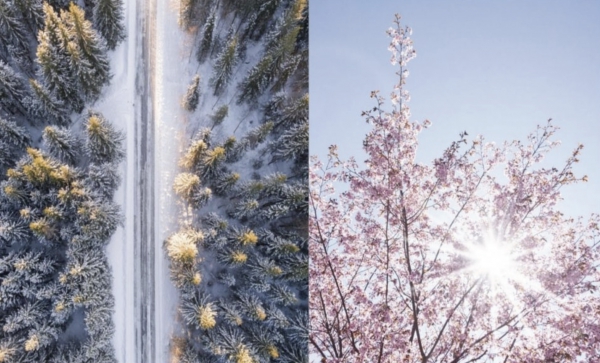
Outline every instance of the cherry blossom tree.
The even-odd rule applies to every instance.
[[[587,180],[587,176],[577,177],[572,170],[583,147],[579,145],[560,167],[546,167],[542,160],[559,143],[553,139],[558,128],[549,121],[532,132],[525,141],[506,142],[500,145],[487,142],[480,135],[471,139],[465,131],[431,164],[420,163],[415,160],[419,135],[431,123],[411,121],[405,82],[408,72],[405,65],[416,56],[410,37],[411,29],[400,25],[400,17],[396,15],[395,26],[387,31],[391,39],[392,64],[399,66],[399,80],[392,91],[390,111],[384,110],[384,98],[374,91],[371,95],[378,105],[363,114],[372,129],[362,142],[368,158],[362,166],[353,159],[342,160],[332,145],[326,161],[313,157],[310,175],[310,333],[311,359],[322,362],[590,362],[600,360],[600,300],[598,295],[600,250],[599,215],[594,213],[589,219],[567,217],[557,207],[563,186]]]

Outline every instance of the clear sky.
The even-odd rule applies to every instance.
[[[396,79],[387,48],[389,41],[385,31],[391,26],[395,13],[400,13],[403,24],[411,26],[417,57],[407,65],[410,72],[406,88],[411,94],[410,108],[414,120],[430,119],[432,126],[421,135],[418,157],[420,161],[429,161],[438,156],[462,130],[472,135],[481,134],[489,141],[524,140],[527,134],[549,118],[560,128],[556,138],[564,143],[549,155],[554,166],[560,166],[580,141],[586,146],[575,169],[576,175],[588,174],[590,181],[565,188],[563,206],[571,215],[587,215],[600,209],[600,1],[589,0],[571,1],[473,1],[362,1],[322,0],[310,2],[310,153],[325,156],[329,145],[338,144],[341,157],[353,155],[360,161],[365,159],[362,149],[362,140],[369,127],[359,115],[375,105],[369,95],[371,90],[378,90],[387,98]]]

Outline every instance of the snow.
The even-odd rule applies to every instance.
[[[115,312],[113,317],[115,324],[115,332],[113,339],[116,359],[120,362],[131,362],[135,361],[134,298],[134,247],[133,243],[134,227],[134,206],[135,122],[135,89],[135,79],[136,59],[140,59],[136,53],[136,41],[137,1],[125,1],[124,10],[127,32],[127,37],[110,55],[112,78],[110,85],[104,91],[104,97],[94,107],[126,135],[126,157],[120,169],[122,181],[115,195],[115,201],[120,205],[125,218],[125,223],[114,234],[107,248],[107,253],[113,273],[113,293],[115,300]]]

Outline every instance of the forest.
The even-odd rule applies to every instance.
[[[171,278],[180,293],[178,320],[182,326],[181,333],[172,339],[171,356],[181,363],[226,361],[238,363],[261,362],[308,362],[308,356],[308,101],[308,10],[306,0],[222,1],[201,0],[184,2],[179,15],[180,26],[196,38],[193,51],[199,71],[189,82],[188,90],[182,97],[182,107],[189,112],[190,128],[195,129],[179,162],[180,172],[174,179],[173,189],[180,200],[181,217],[178,231],[164,241],[164,250],[170,262]]]
[[[66,1],[0,0],[0,313],[0,362],[116,362],[112,344],[114,325],[112,320],[113,306],[111,269],[104,248],[122,219],[120,208],[112,200],[121,178],[116,167],[124,157],[123,136],[112,123],[91,107],[111,78],[107,52],[124,39],[124,26],[122,22],[122,2],[118,0],[94,0],[78,5]]]

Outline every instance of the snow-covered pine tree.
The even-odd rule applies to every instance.
[[[228,105],[221,105],[217,110],[211,117],[211,119],[213,122],[212,128],[213,128],[221,124],[228,115],[229,109]]]
[[[42,135],[45,147],[51,155],[64,162],[73,165],[80,151],[79,142],[68,129],[51,126],[47,126],[44,130]]]
[[[195,13],[197,6],[199,2],[198,0],[183,0],[180,2],[179,15],[179,25],[185,30],[189,30],[194,24],[195,18]]]
[[[255,41],[259,40],[264,35],[271,20],[282,0],[266,0],[256,7],[248,17],[243,35],[244,40],[247,37]]]
[[[215,25],[216,17],[216,12],[213,8],[206,22],[203,27],[202,33],[202,37],[198,49],[196,56],[199,63],[203,63],[211,51],[213,44],[213,34]]]
[[[30,136],[27,131],[23,128],[17,125],[14,121],[10,121],[0,117],[0,139],[9,145],[17,148],[22,149],[26,148],[31,142]]]
[[[187,170],[191,170],[199,165],[208,147],[205,141],[200,138],[195,138],[190,145],[187,150],[183,157],[180,159],[179,164],[182,167]]]
[[[210,85],[214,87],[214,96],[220,95],[223,92],[229,81],[233,72],[233,69],[238,61],[238,38],[234,35],[229,40],[220,54],[219,54],[215,63],[213,76],[210,81]]]
[[[204,154],[201,160],[201,172],[203,176],[209,180],[218,176],[219,172],[219,168],[226,159],[226,152],[225,147],[217,146],[212,149],[207,150]]]
[[[199,177],[192,173],[183,172],[177,175],[174,180],[173,184],[173,188],[176,194],[178,195],[189,203],[191,203],[193,197],[197,190],[199,190],[201,186],[201,182]]]
[[[67,115],[68,113],[68,107],[66,107],[63,101],[58,99],[54,94],[36,80],[32,79],[30,81],[30,85],[33,91],[33,96],[26,98],[24,102],[34,117],[39,120],[44,120],[45,123],[55,123],[61,125],[67,125],[70,121]]]
[[[73,3],[70,3],[68,11],[61,12],[61,19],[67,23],[70,37],[75,43],[80,51],[81,56],[89,66],[86,70],[88,80],[92,80],[92,82],[84,82],[80,79],[81,86],[88,100],[96,100],[100,94],[102,87],[110,81],[110,67],[105,48],[104,43],[93,28],[91,22],[85,19],[85,15],[83,10]],[[81,73],[79,77],[84,77]]]
[[[0,36],[2,47],[3,48],[8,45],[11,45],[20,49],[28,49],[27,33],[22,23],[17,14],[15,14],[15,7],[8,1],[0,1]]]
[[[119,184],[121,179],[119,174],[117,165],[114,163],[103,163],[101,164],[91,164],[89,167],[85,182],[88,189],[99,195],[106,200],[111,200]]]
[[[200,93],[199,92],[199,88],[200,76],[197,74],[193,77],[192,82],[188,88],[183,100],[183,107],[187,110],[191,112],[195,111],[198,105]]]
[[[223,173],[217,177],[214,183],[214,190],[216,195],[222,196],[229,192],[236,184],[240,177],[240,173],[231,172],[229,173]]]
[[[44,25],[44,16],[42,7],[43,1],[41,0],[13,0],[13,3],[20,13],[23,20],[28,24],[29,28],[31,34],[36,34]]]
[[[297,161],[307,161],[308,153],[308,137],[309,127],[308,122],[302,122],[290,128],[275,142],[270,145],[273,155],[272,161],[279,160],[285,160],[294,159]]]
[[[193,293],[195,294],[182,297],[182,302],[179,309],[186,324],[196,329],[208,330],[212,329],[216,326],[217,308],[215,304],[209,301],[208,297],[205,295]]]
[[[271,67],[273,60],[271,55],[267,54],[252,68],[248,72],[248,73],[242,82],[238,85],[239,93],[237,103],[240,104],[243,102],[252,102],[262,95],[265,90],[275,76]]]
[[[83,109],[84,103],[76,76],[70,66],[71,60],[67,51],[67,47],[69,40],[69,31],[67,26],[54,10],[50,4],[44,3],[43,7],[45,23],[44,29],[38,33],[37,61],[40,66],[39,73],[43,83],[47,88],[56,98],[65,103],[69,110],[73,110],[80,113]]]
[[[123,0],[96,0],[94,4],[93,13],[93,20],[94,26],[102,36],[105,39],[108,49],[113,50],[121,41],[125,39],[125,32],[123,10]]]
[[[100,163],[118,163],[124,158],[125,154],[123,148],[123,144],[124,136],[122,132],[116,130],[112,124],[99,113],[90,110],[88,116],[85,126],[86,130],[86,148],[93,162]]]
[[[18,111],[21,115],[26,116],[27,114],[27,110],[23,102],[29,95],[29,93],[22,78],[18,76],[10,66],[0,59],[0,108],[11,113]]]

